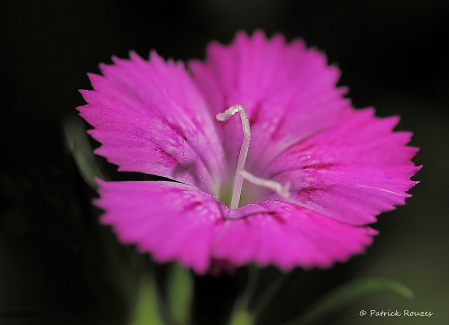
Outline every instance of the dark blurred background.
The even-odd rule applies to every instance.
[[[349,262],[327,271],[315,270],[306,272],[298,270],[292,285],[282,291],[272,308],[264,314],[264,323],[284,321],[308,304],[308,300],[347,280],[368,276],[386,277],[405,283],[416,295],[411,301],[392,293],[376,293],[361,299],[329,320],[330,324],[446,324],[449,320],[448,232],[449,136],[449,2],[445,0],[380,0],[304,1],[282,0],[203,0],[153,1],[133,0],[19,1],[1,2],[1,65],[0,190],[1,195],[0,238],[0,324],[123,324],[132,307],[132,296],[136,285],[133,274],[136,261],[131,249],[115,245],[114,236],[91,217],[97,213],[87,203],[96,194],[80,179],[63,137],[63,121],[78,114],[74,107],[85,104],[77,89],[91,89],[86,72],[98,72],[99,62],[111,63],[111,55],[125,58],[132,49],[145,58],[152,48],[164,57],[179,60],[204,57],[204,47],[212,39],[229,43],[238,29],[245,29],[250,33],[259,27],[269,35],[282,32],[288,40],[298,37],[326,52],[330,63],[337,63],[342,71],[341,84],[349,86],[354,107],[374,106],[379,116],[400,115],[402,120],[396,129],[414,131],[411,145],[422,148],[413,161],[424,167],[414,179],[422,182],[410,191],[413,196],[405,206],[381,215],[374,227],[381,232],[365,255],[352,258]],[[418,317],[359,317],[360,309],[428,311],[434,314],[430,319]],[[275,271],[266,270],[266,279]]]

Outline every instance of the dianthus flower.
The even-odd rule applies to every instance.
[[[258,30],[251,37],[240,31],[228,47],[214,42],[208,46],[205,61],[189,60],[186,68],[182,62],[165,61],[152,51],[148,62],[131,51],[129,60],[113,58],[114,65],[99,65],[103,76],[89,74],[94,91],[81,90],[88,105],[79,107],[80,115],[95,128],[88,132],[103,145],[94,151],[118,166],[120,171],[131,171],[161,176],[174,181],[141,181],[107,182],[99,180],[100,198],[94,203],[105,211],[101,218],[102,223],[112,226],[121,242],[136,245],[141,252],[149,252],[158,263],[175,260],[201,274],[209,271],[214,261],[223,261],[235,267],[253,262],[260,265],[274,264],[284,271],[296,267],[329,267],[335,262],[363,252],[377,232],[366,225],[376,221],[376,215],[405,203],[406,193],[415,183],[409,179],[420,169],[410,161],[418,149],[406,146],[412,134],[408,132],[392,132],[393,127],[399,122],[398,117],[376,118],[373,109],[354,109],[345,95],[348,89],[336,86],[340,73],[337,67],[327,65],[325,55],[297,40],[287,43],[280,34],[268,39]]]

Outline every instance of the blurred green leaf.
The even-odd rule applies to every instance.
[[[254,324],[254,320],[250,313],[246,310],[242,309],[235,311],[232,316],[230,323],[230,325],[250,325]]]
[[[78,118],[66,118],[63,125],[66,143],[72,155],[80,174],[86,183],[92,188],[97,189],[98,185],[96,184],[95,179],[97,177],[103,180],[107,180],[107,178],[101,170],[97,163],[87,136],[86,130],[82,121]]]
[[[178,263],[174,263],[171,273],[171,277],[169,283],[169,304],[170,308],[174,321],[178,324],[187,324],[189,320],[190,305],[192,298],[193,284],[191,275],[188,270],[181,267]]]
[[[371,278],[367,279],[361,279],[341,286],[333,290],[315,303],[310,309],[303,313],[296,319],[284,325],[294,325],[299,324],[304,325],[316,323],[327,317],[332,313],[340,309],[364,295],[379,291],[392,291],[408,298],[412,300],[413,296],[412,291],[402,284],[393,280],[377,278]]]
[[[146,276],[142,276],[139,291],[136,308],[134,314],[130,323],[132,325],[162,325],[164,324],[158,308],[158,297],[155,282],[153,278]]]

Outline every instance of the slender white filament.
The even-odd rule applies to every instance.
[[[252,183],[256,185],[261,186],[268,188],[269,188],[275,191],[281,196],[284,198],[288,198],[290,194],[289,191],[291,184],[292,183],[288,182],[284,185],[281,184],[275,181],[259,178],[251,174],[244,170],[241,170],[239,173],[247,180]]]
[[[234,179],[234,185],[230,208],[233,209],[238,209],[244,178],[240,172],[243,171],[247,157],[248,153],[251,135],[250,128],[249,120],[245,110],[242,105],[234,105],[226,110],[225,112],[217,114],[216,117],[218,121],[225,121],[238,112],[240,115],[244,136],[238,159],[236,171]]]

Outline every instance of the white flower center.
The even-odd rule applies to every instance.
[[[244,179],[256,185],[269,188],[275,191],[280,195],[286,199],[289,195],[289,191],[290,183],[283,185],[275,181],[262,179],[255,176],[244,170],[245,163],[247,159],[251,135],[249,120],[243,105],[234,105],[222,113],[217,114],[216,117],[218,121],[225,121],[238,112],[240,115],[244,136],[238,159],[236,171],[234,177],[234,183],[230,208],[233,209],[238,209]]]

